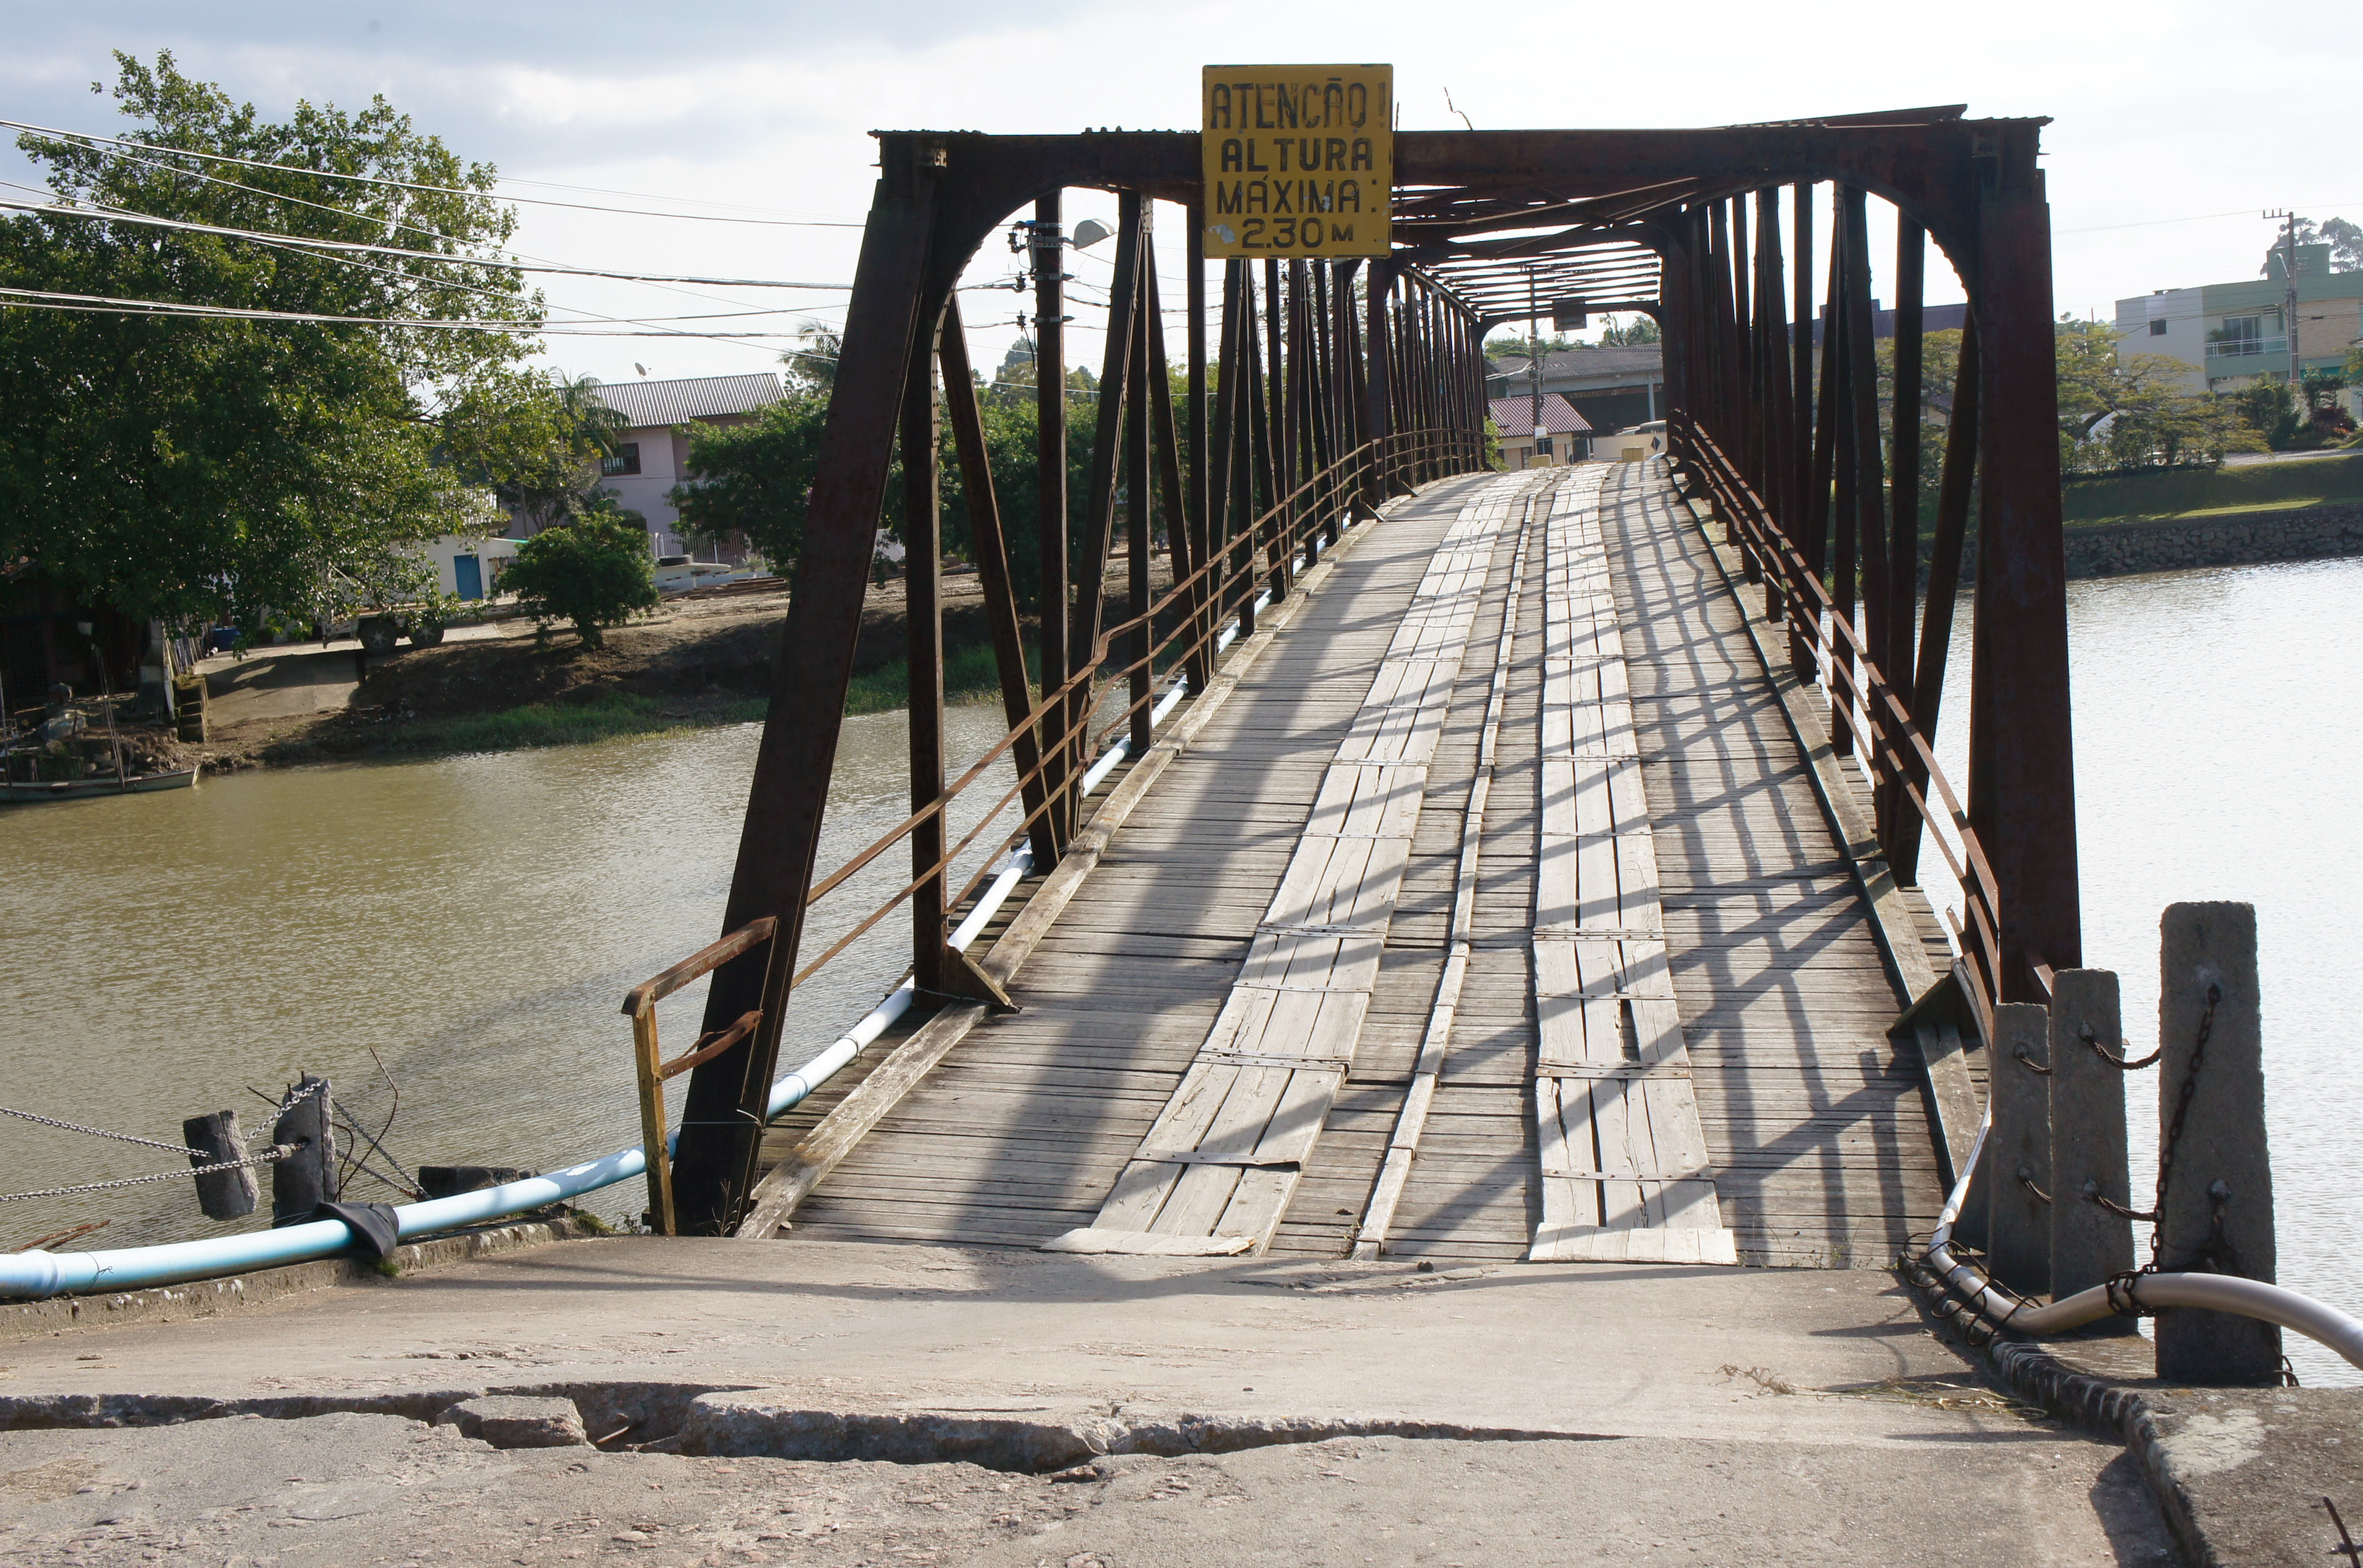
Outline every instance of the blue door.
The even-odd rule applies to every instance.
[[[456,591],[461,600],[478,600],[483,596],[483,576],[480,560],[476,555],[459,555],[453,561]]]

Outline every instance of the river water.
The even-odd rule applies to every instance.
[[[183,1117],[234,1105],[259,1131],[270,1114],[247,1086],[273,1091],[302,1069],[324,1073],[372,1129],[394,1107],[372,1049],[403,1093],[389,1147],[406,1162],[484,1162],[546,1168],[638,1141],[624,990],[713,939],[730,871],[758,730],[749,725],[537,751],[231,775],[173,795],[21,807],[0,814],[6,919],[1,923],[0,1104],[172,1141]],[[2070,584],[2086,962],[2120,972],[2129,1047],[2146,1051],[2156,1031],[2158,916],[2169,902],[2224,897],[2258,906],[2282,1282],[2363,1313],[2363,1210],[2346,1187],[2363,1134],[2363,1066],[2349,1038],[2349,945],[2363,929],[2363,826],[2339,804],[2363,765],[2363,561],[2197,571]],[[849,719],[820,862],[833,865],[904,815],[902,715]],[[0,1247],[90,1218],[111,1222],[83,1247],[205,1234],[186,1183],[178,1183],[0,1207]],[[902,923],[892,917],[796,996],[782,1057],[802,1060],[874,1005],[907,962]],[[174,1168],[171,1155],[0,1119],[0,1186],[13,1192]],[[809,954],[900,884],[905,857],[897,850],[815,913]],[[1969,606],[1961,606],[1940,751],[1958,784],[1966,722]],[[999,708],[989,704],[951,710],[949,740],[957,771],[1000,735]],[[2154,1178],[2155,1088],[2145,1075],[2132,1095],[2136,1192]],[[2291,1356],[2308,1383],[2357,1381],[2349,1368],[2292,1337]],[[669,1052],[693,1037],[702,985],[662,1008]],[[603,1193],[591,1207],[614,1219],[638,1214],[638,1184]]]
[[[0,853],[7,891],[1,928],[0,1105],[170,1142],[186,1116],[236,1106],[250,1139],[267,1130],[272,1112],[249,1088],[275,1095],[302,1070],[330,1076],[338,1098],[373,1132],[400,1106],[385,1147],[404,1163],[487,1163],[548,1169],[638,1142],[629,1022],[618,1011],[625,991],[715,939],[730,877],[760,727],[743,726],[423,762],[262,771],[200,781],[186,792],[0,809]],[[134,1244],[248,1228],[203,1221],[187,1181],[0,1206],[0,1249],[93,1218],[109,1222],[78,1247]],[[847,719],[819,861],[832,868],[907,814],[904,716],[893,713]],[[891,916],[793,998],[782,1062],[801,1062],[874,1006],[908,963],[907,921]],[[13,1193],[174,1169],[171,1154],[0,1118],[0,1191]],[[897,846],[816,908],[804,945],[807,961],[908,880],[908,852]],[[998,704],[951,708],[946,733],[955,775],[1003,733]],[[668,1056],[690,1044],[703,1013],[703,982],[659,1007]],[[613,1220],[638,1217],[646,1196],[636,1182],[595,1195],[585,1206]],[[378,1183],[356,1176],[350,1196],[394,1201]],[[982,840],[954,884],[985,854]]]
[[[2169,903],[2215,899],[2249,902],[2257,907],[2269,1140],[2273,1159],[2280,1283],[2363,1317],[2363,1214],[2349,1162],[2363,1155],[2363,1062],[2353,1034],[2354,945],[2363,931],[2363,822],[2342,804],[2363,765],[2363,560],[2194,570],[2069,584],[2084,963],[2119,973],[2127,1051],[2145,1055],[2158,1040],[2158,919]],[[1965,595],[1948,662],[1939,758],[1958,788],[1964,785],[1970,606]],[[2129,1080],[2129,1137],[2137,1207],[2146,1207],[2157,1169],[2156,1072]],[[2357,1384],[2363,1375],[2299,1335],[2288,1335],[2288,1354],[2305,1384]],[[2145,1228],[2136,1258],[2148,1257]]]

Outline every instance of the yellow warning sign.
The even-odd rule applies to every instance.
[[[1204,253],[1211,257],[1336,258],[1384,256],[1390,250],[1392,156],[1392,65],[1207,66],[1203,76],[1202,156],[1205,195]]]

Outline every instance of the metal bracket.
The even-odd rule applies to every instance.
[[[942,980],[944,994],[983,1003],[995,1014],[1015,1014],[1023,1009],[1009,997],[1004,987],[971,956],[962,951],[947,946],[944,951]]]

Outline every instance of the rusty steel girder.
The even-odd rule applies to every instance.
[[[1973,468],[1980,502],[1969,814],[1996,885],[1993,998],[2027,995],[2030,959],[2066,968],[2080,961],[2047,218],[2036,153],[2041,120],[1968,120],[1958,106],[1718,128],[1399,132],[1392,256],[1266,271],[1231,261],[1213,292],[1191,238],[1187,419],[1143,407],[1165,367],[1150,268],[1133,261],[1103,385],[1083,556],[1070,568],[1063,528],[1044,527],[1040,702],[1027,717],[1004,646],[1004,703],[1028,744],[1015,749],[1038,859],[1071,834],[1088,702],[1049,700],[1096,671],[1122,671],[1138,740],[1147,625],[1095,667],[1112,487],[1120,470],[1132,478],[1129,615],[1147,603],[1147,519],[1164,510],[1177,578],[1195,573],[1177,617],[1199,637],[1182,661],[1193,686],[1204,684],[1218,621],[1250,628],[1257,585],[1285,595],[1292,549],[1319,551],[1322,506],[1376,505],[1389,487],[1434,478],[1457,461],[1436,440],[1392,457],[1397,433],[1482,429],[1484,331],[1549,296],[1579,296],[1650,314],[1662,324],[1668,402],[1714,453],[1718,507],[1743,495],[1803,572],[1837,574],[1838,603],[1867,592],[1864,660],[1914,725],[1932,735],[1945,644],[1909,628],[1917,516],[1883,501],[1878,425],[1865,421],[1869,265],[1856,213],[1864,195],[1890,201],[1963,280],[1972,309],[1935,537],[1936,585],[1957,581]],[[860,612],[898,421],[921,440],[934,426],[926,388],[937,351],[954,287],[982,244],[1030,208],[1046,374],[1064,370],[1055,233],[1066,188],[1110,190],[1125,196],[1126,259],[1145,249],[1150,199],[1203,211],[1197,133],[1113,130],[1059,137],[881,131],[881,172],[866,231],[723,929],[776,917],[775,956],[742,956],[716,972],[704,1029],[760,1012],[753,1033],[694,1070],[672,1175],[683,1229],[727,1232],[748,1196],[799,950]],[[914,967],[924,987],[944,985],[941,728],[933,710],[914,721]],[[1792,197],[1794,257],[1782,253],[1781,193],[1828,183],[1840,192],[1827,354],[1811,342],[1812,204]],[[1907,757],[1880,783],[1882,843],[1906,874],[1920,839]],[[1043,523],[1064,519],[1063,406],[1055,385],[1044,387]],[[1006,561],[982,573],[999,642],[1018,624]],[[980,463],[972,408],[954,402],[963,462]],[[1375,449],[1391,454],[1332,481],[1322,463]],[[935,487],[923,462],[910,498],[926,529]],[[913,697],[935,709],[941,680],[915,668]],[[1776,614],[1811,597],[1766,585]],[[914,585],[914,613],[932,613],[932,582]],[[930,530],[914,569],[933,573]]]

